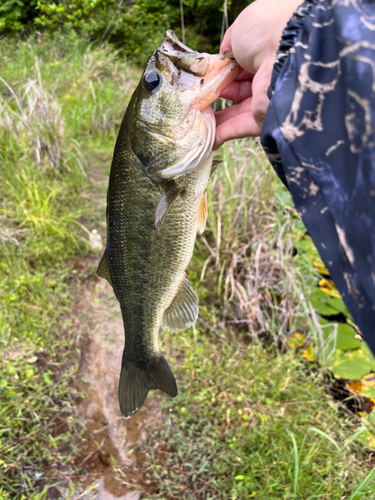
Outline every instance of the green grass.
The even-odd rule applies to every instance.
[[[374,498],[374,488],[359,487],[361,481],[369,472],[357,447],[349,440],[353,423],[338,411],[337,406],[323,390],[323,381],[319,372],[314,373],[291,351],[280,355],[273,347],[266,348],[256,341],[250,346],[240,342],[235,334],[229,334],[226,341],[220,341],[200,330],[195,337],[185,334],[175,339],[168,335],[163,340],[164,347],[170,343],[184,359],[182,364],[173,366],[179,377],[179,396],[165,403],[170,413],[170,424],[154,428],[148,441],[149,449],[148,472],[160,489],[160,493],[151,498],[176,498],[199,499],[214,498],[237,499],[291,499],[322,498],[328,500],[347,498]],[[361,489],[361,496],[354,495],[356,488]]]
[[[219,154],[223,160],[209,187],[209,218],[206,233],[198,241],[188,275],[200,298],[200,320],[194,329],[176,336],[164,334],[161,345],[179,379],[179,397],[165,404],[170,411],[170,425],[154,424],[146,444],[147,474],[161,491],[154,498],[231,498],[235,499],[322,498],[327,500],[373,498],[371,463],[353,421],[326,395],[322,372],[306,363],[299,352],[286,349],[288,336],[299,331],[307,338],[318,338],[320,325],[307,299],[316,279],[310,266],[294,252],[291,234],[300,229],[301,222],[290,206],[290,200],[254,141],[240,141],[223,148]],[[45,498],[48,487],[77,471],[72,463],[83,427],[76,413],[77,388],[74,383],[80,358],[83,313],[73,310],[79,288],[95,270],[91,268],[80,276],[73,263],[89,253],[88,232],[95,228],[104,234],[104,217],[94,198],[106,189],[96,180],[94,165],[102,164],[107,174],[117,128],[140,73],[107,49],[94,49],[75,37],[65,39],[56,37],[43,43],[0,41],[0,360],[0,499]],[[69,494],[74,497],[74,483]]]
[[[16,45],[5,40],[1,40],[0,105],[0,361],[0,499],[30,498],[47,488],[58,478],[71,473],[82,427],[75,410],[77,388],[72,381],[77,372],[80,358],[80,322],[71,308],[77,300],[77,290],[84,276],[78,279],[73,262],[89,253],[88,235],[99,215],[93,215],[87,200],[89,169],[82,147],[94,142],[107,145],[110,137],[113,148],[114,130],[118,125],[130,94],[134,71],[116,60],[116,54],[105,49],[96,52],[76,39],[66,39],[53,44],[36,45],[32,40]]]

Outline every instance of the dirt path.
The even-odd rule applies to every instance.
[[[119,305],[109,284],[99,277],[93,277],[80,293],[79,304],[75,313],[76,318],[88,321],[79,372],[77,377],[79,386],[84,396],[84,402],[80,404],[79,413],[85,418],[85,431],[79,454],[75,462],[80,471],[76,487],[78,492],[76,497],[85,500],[110,500],[114,499],[129,500],[136,500],[147,497],[149,493],[155,492],[155,487],[145,478],[143,464],[145,457],[143,446],[146,436],[146,425],[152,425],[153,420],[167,418],[160,410],[158,394],[153,393],[139,413],[126,420],[122,416],[119,409],[117,393],[124,339],[124,332]],[[102,168],[94,163],[92,173],[92,188],[96,204],[104,211],[107,180]],[[100,252],[94,257],[89,257],[81,263],[82,267],[96,266],[100,259]]]

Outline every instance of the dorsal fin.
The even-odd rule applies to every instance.
[[[208,215],[207,202],[207,191],[206,189],[201,199],[198,209],[197,217],[198,219],[198,233],[201,234],[203,233],[206,225]]]
[[[98,267],[97,271],[97,275],[107,280],[110,285],[113,286],[111,280],[106,258],[106,251],[105,251]]]
[[[199,308],[198,307],[198,299],[187,278],[184,276],[176,295],[169,307],[164,313],[162,324],[162,327],[167,330],[178,331],[184,330],[195,324],[198,317]]]

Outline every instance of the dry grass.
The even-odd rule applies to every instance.
[[[0,97],[0,127],[3,131],[3,141],[4,146],[2,156],[4,163],[10,157],[20,159],[29,158],[32,152],[33,160],[39,170],[51,167],[57,171],[74,168],[85,176],[85,161],[77,142],[69,138],[66,132],[65,120],[62,115],[60,106],[53,93],[48,92],[44,89],[38,68],[36,66],[37,79],[31,80],[19,91],[14,90],[4,79],[0,79],[9,92],[10,97]]]
[[[38,60],[36,58],[35,67],[35,79],[31,79],[19,90],[14,89],[0,76],[0,80],[3,85],[3,93],[0,97],[0,127],[3,131],[4,150],[3,155],[16,155],[23,146],[24,153],[33,152],[34,161],[40,170],[45,163],[58,170],[64,165],[72,161],[72,148],[75,156],[80,155],[79,161],[75,160],[75,164],[81,166],[83,159],[74,143],[68,139],[65,120],[62,114],[61,107],[54,93],[46,91],[41,77]]]
[[[305,286],[313,277],[313,270],[298,264],[292,240],[289,236],[297,225],[302,224],[291,203],[290,196],[274,173],[257,141],[243,140],[226,145],[222,151],[223,163],[214,175],[209,187],[209,207],[208,232],[201,238],[209,253],[201,273],[202,281],[210,270],[218,276],[217,284],[218,292],[224,303],[224,311],[220,323],[222,327],[233,324],[249,330],[253,334],[284,338],[291,332],[319,328],[306,297]]]

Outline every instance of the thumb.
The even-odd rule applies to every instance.
[[[274,53],[268,57],[264,59],[253,79],[252,86],[253,98],[251,111],[255,121],[261,131],[269,104],[269,100],[267,95],[267,91],[270,84],[273,67],[275,60]]]

